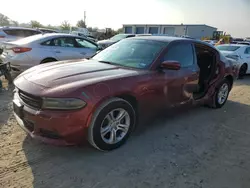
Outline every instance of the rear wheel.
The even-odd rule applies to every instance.
[[[89,127],[88,135],[88,139],[91,145],[98,149],[103,151],[107,151],[115,149],[121,146],[125,143],[129,136],[135,125],[136,118],[135,111],[132,105],[128,102],[122,99],[118,98],[113,98],[108,100],[98,107],[92,118],[91,124]]]
[[[240,68],[239,73],[239,79],[245,78],[244,77],[247,71],[247,64],[243,64]]]
[[[227,101],[231,86],[231,85],[227,79],[224,79],[221,83],[217,90],[216,89],[215,98],[215,106],[213,107],[217,108],[221,108],[226,102]]]

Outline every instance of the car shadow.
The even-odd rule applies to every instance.
[[[3,83],[3,88],[0,88],[0,130],[2,126],[6,124],[11,116],[12,109],[12,105],[11,101],[13,96],[13,87],[12,85],[10,86],[4,82]]]
[[[235,85],[241,86],[239,85],[245,85],[249,86],[250,84],[249,80],[250,82],[250,74],[246,74],[248,75],[245,75],[243,79],[238,79],[236,80]]]
[[[82,147],[59,147],[43,144],[34,140],[27,136],[23,143],[23,150],[27,159],[27,163],[31,169],[34,178],[33,185],[35,188],[46,187],[122,187],[127,187],[131,184],[141,187],[153,187],[152,182],[158,182],[161,187],[172,181],[178,181],[178,179],[184,177],[179,173],[191,171],[195,165],[196,170],[207,164],[211,152],[215,157],[220,155],[221,147],[231,147],[229,138],[232,133],[229,131],[237,129],[234,133],[238,135],[237,131],[250,132],[250,127],[247,125],[250,121],[249,113],[250,106],[232,101],[228,101],[224,107],[216,110],[203,107],[197,107],[180,111],[170,115],[162,116],[157,119],[152,120],[150,123],[140,126],[124,146],[114,151],[108,152],[100,152],[87,145]],[[158,171],[161,169],[164,173],[159,175],[157,180],[152,179],[155,177],[154,173],[163,173]],[[157,171],[151,170],[157,167]],[[145,184],[147,180],[149,185]]]

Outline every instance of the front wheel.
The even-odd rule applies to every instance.
[[[107,151],[115,149],[119,147],[125,143],[129,136],[135,125],[136,120],[136,116],[135,111],[132,105],[128,102],[122,99],[118,98],[113,98],[108,100],[99,106],[95,112],[92,119],[91,123],[89,127],[88,136],[89,143],[96,148],[103,151]]]
[[[227,101],[231,86],[229,82],[227,81],[229,80],[224,79],[221,83],[216,91],[215,96],[215,106],[213,107],[217,108],[221,108],[226,102]]]

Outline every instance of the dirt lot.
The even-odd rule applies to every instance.
[[[1,91],[0,96],[0,187],[32,187],[57,188],[61,187],[70,188],[100,188],[105,187],[110,188],[161,187],[172,188],[250,188],[250,151],[249,147],[250,141],[250,76],[245,79],[237,82],[230,95],[229,100],[225,107],[219,110],[208,109],[202,107],[193,109],[175,116],[163,118],[138,129],[125,146],[113,152],[103,153],[89,147],[58,147],[42,144],[29,138],[18,126],[13,117],[11,110],[11,91]]]

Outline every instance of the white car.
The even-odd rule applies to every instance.
[[[230,58],[236,60],[239,64],[240,69],[239,70],[239,78],[243,77],[246,74],[250,73],[250,47],[249,45],[239,44],[222,44],[224,45],[220,45],[216,46],[221,52],[225,57]]]
[[[46,63],[56,61],[75,59],[89,58],[97,53],[100,49],[97,44],[85,38],[73,35],[67,34],[51,33],[49,34],[44,34],[36,35],[24,38],[16,41],[4,43],[3,46],[3,52],[0,57],[3,62],[10,63],[13,71],[21,72],[29,68],[42,63]]]

